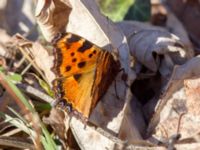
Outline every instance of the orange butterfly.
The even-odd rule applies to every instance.
[[[99,100],[105,93],[108,88],[109,87],[119,71],[120,66],[119,61],[115,60],[112,54],[104,50],[103,50],[87,40],[77,35],[70,33],[63,34],[59,34],[53,41],[54,49],[54,57],[55,55],[54,65],[52,69],[56,75],[56,78],[53,82],[53,87],[56,96],[58,100],[58,104],[56,106],[63,108],[67,108],[68,113],[72,113],[82,119],[87,119]]]

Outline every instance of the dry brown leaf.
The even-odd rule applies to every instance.
[[[47,51],[40,43],[36,42],[34,42],[32,46],[32,50],[31,48],[30,50],[33,56],[35,56],[35,59],[34,60],[36,64],[37,64],[39,68],[41,68],[47,78],[50,84],[55,77],[51,70],[51,69],[53,65],[53,56],[50,56]]]
[[[42,0],[38,0],[36,5],[35,14],[37,21],[38,25],[39,25],[44,37],[46,38],[46,40],[50,42],[53,38],[58,32],[64,32],[65,30],[65,28],[68,22],[69,14],[71,11],[71,6],[70,6],[68,1],[64,0],[46,0],[48,1]]]
[[[200,116],[200,100],[199,102],[200,96],[200,78],[190,78],[192,79],[188,79],[184,81],[185,92],[187,97],[187,101],[186,103],[188,110],[189,113],[194,116]]]
[[[193,58],[184,64],[180,66],[175,66],[173,73],[168,84],[165,88],[163,95],[160,98],[156,108],[155,113],[149,125],[148,130],[148,134],[151,134],[152,131],[154,131],[153,137],[157,139],[167,139],[171,136],[177,133],[180,133],[182,138],[188,138],[197,135],[199,132],[199,110],[198,112],[199,107],[198,102],[199,98],[196,90],[198,90],[198,86],[192,85],[191,82],[193,83],[199,81],[200,74],[200,70],[198,66],[200,65],[200,56],[198,56]],[[194,91],[197,95],[189,94]],[[184,81],[187,87],[184,90]]]

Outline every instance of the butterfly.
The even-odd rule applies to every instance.
[[[56,106],[59,106],[59,108],[66,108],[67,112],[74,114],[78,117],[82,119],[88,119],[92,111],[105,93],[115,78],[120,68],[120,64],[118,60],[116,60],[113,54],[100,48],[94,44],[83,38],[77,35],[70,33],[63,33],[56,36],[53,41],[54,50],[53,51],[55,59],[54,60],[54,65],[52,69],[56,76],[56,78],[53,82],[53,89],[55,92],[57,102]]]

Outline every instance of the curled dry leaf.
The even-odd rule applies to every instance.
[[[35,15],[37,20],[38,25],[39,25],[44,37],[45,37],[47,41],[51,41],[55,35],[59,32],[61,32],[65,31],[65,28],[68,22],[68,18],[69,14],[71,11],[71,7],[67,1],[61,0],[38,0],[37,3],[35,11]]]
[[[180,41],[178,37],[168,32],[161,28],[158,28],[146,25],[142,25],[141,24],[142,23],[128,22],[122,22],[124,23],[120,23],[120,26],[126,35],[127,37],[130,49],[132,55],[136,57],[136,59],[150,70],[154,72],[158,71],[164,76],[170,75],[175,64],[182,64],[192,57],[190,51],[192,50],[187,50]],[[139,25],[141,25],[140,28],[139,29]],[[142,30],[141,26],[144,28]]]
[[[155,113],[149,125],[148,130],[148,134],[154,131],[153,137],[160,140],[167,139],[171,136],[175,134],[180,133],[182,139],[194,137],[199,133],[199,105],[199,86],[198,86],[200,74],[200,69],[195,66],[200,66],[200,57],[198,56],[193,58],[184,64],[180,66],[175,66],[173,73],[168,83],[162,96],[159,100]],[[185,83],[185,88],[184,86]]]

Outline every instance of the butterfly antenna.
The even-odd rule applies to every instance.
[[[107,37],[109,42],[109,51],[112,51],[114,48],[110,39],[110,35],[111,37],[109,26],[110,28],[109,24],[109,20],[108,16],[106,16],[107,24],[107,29],[108,33]]]

